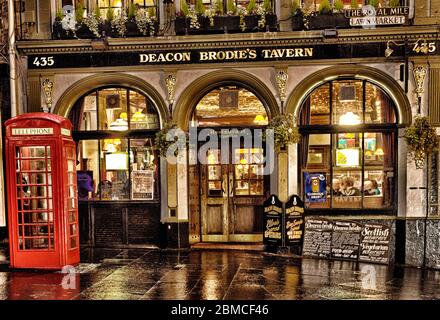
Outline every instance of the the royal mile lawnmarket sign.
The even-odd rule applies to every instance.
[[[409,12],[409,7],[393,7],[375,8],[370,5],[366,5],[361,8],[357,9],[349,9],[345,10],[345,16],[350,19],[350,26],[364,26],[362,27],[368,26],[372,27],[378,25],[401,25],[406,23],[408,18]]]

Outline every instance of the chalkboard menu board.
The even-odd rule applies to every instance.
[[[308,256],[326,258],[330,258],[331,253],[332,231],[333,226],[333,222],[329,220],[320,218],[311,218],[306,221],[305,226],[305,231],[303,249],[303,256]]]
[[[304,204],[302,200],[296,195],[292,195],[285,205],[286,214],[285,221],[285,233],[286,231],[285,240],[285,245],[289,246],[290,245],[300,244],[303,238],[304,220]]]
[[[380,224],[366,223],[362,228],[361,234],[360,251],[359,261],[379,263],[388,264],[389,258],[390,227],[385,225]]]
[[[276,195],[270,195],[268,199],[264,203],[264,226],[263,243],[266,245],[275,245],[282,246],[282,223],[283,207],[282,203]]]
[[[337,259],[358,260],[359,254],[359,246],[361,234],[362,226],[358,223],[351,221],[334,221],[333,226],[332,242],[331,257]]]

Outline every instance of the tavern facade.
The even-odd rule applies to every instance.
[[[282,202],[287,200],[291,194],[297,194],[304,200],[306,217],[321,217],[365,223],[376,222],[391,227],[391,261],[420,266],[425,258],[428,267],[440,268],[438,192],[438,153],[431,157],[428,171],[415,168],[413,161],[407,156],[403,133],[417,114],[427,115],[435,126],[439,124],[440,99],[436,93],[440,76],[438,14],[421,9],[424,1],[405,2],[398,8],[388,8],[385,1],[378,10],[374,27],[362,17],[363,11],[345,6],[346,25],[313,30],[296,30],[290,1],[274,1],[269,9],[279,21],[274,26],[237,33],[232,27],[223,28],[221,33],[202,28],[195,30],[187,23],[184,35],[179,35],[178,20],[182,0],[167,4],[145,1],[82,1],[86,11],[107,14],[108,10],[129,9],[131,2],[147,10],[154,8],[159,24],[153,36],[120,36],[113,34],[93,39],[78,35],[70,38],[56,30],[55,13],[73,1],[41,1],[27,1],[23,12],[18,15],[20,38],[17,44],[20,77],[18,94],[19,108],[23,112],[47,111],[69,118],[73,125],[73,136],[77,144],[80,237],[82,245],[187,248],[201,242],[263,243],[262,204],[269,194],[277,194]],[[228,149],[229,162],[220,161],[221,147],[209,149],[195,164],[188,160],[194,155],[186,153],[184,163],[172,164],[158,154],[155,138],[157,132],[173,120],[183,131],[211,129],[220,134],[222,129],[264,129],[275,116],[286,113],[295,119],[302,137],[300,142],[277,152],[271,160],[275,169],[271,175],[262,175],[266,148],[240,145]],[[350,196],[341,194],[340,185],[353,191]],[[235,1],[238,5],[248,6],[248,1]],[[301,4],[304,9],[311,4],[307,2]]]

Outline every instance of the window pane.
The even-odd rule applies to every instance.
[[[101,199],[114,199],[112,200],[129,199],[128,163],[128,156],[127,139],[106,139],[101,142],[101,152],[100,156],[101,166],[101,175],[98,190],[101,194]]]
[[[98,130],[97,121],[97,96],[95,92],[85,97],[84,96],[83,107],[83,112],[82,117],[80,114],[76,115],[81,110],[72,110],[69,118],[72,122],[76,128],[78,128],[83,131],[94,130]],[[80,125],[75,126],[75,121],[80,121]],[[75,107],[78,108],[78,106]]]
[[[158,167],[157,156],[153,150],[153,143],[152,139],[132,139],[130,142],[130,154],[131,184],[131,198],[134,200],[151,200],[158,197],[157,187],[158,175]]]
[[[333,174],[332,187],[333,185],[333,199],[332,204],[333,208],[361,208],[361,200],[362,196],[361,192],[362,188],[361,171],[347,171],[334,171]]]
[[[78,142],[78,159],[79,163],[77,166],[77,180],[78,196],[78,200],[87,200],[96,197],[96,188],[99,182],[99,174],[98,151],[98,140],[83,140]]]
[[[118,89],[107,89],[98,91],[99,119],[99,130],[105,130],[124,131],[128,129],[127,101],[127,90],[122,88]]]
[[[367,123],[395,123],[396,121],[394,109],[393,104],[388,95],[384,93],[381,89],[374,85],[370,83],[366,83],[366,94],[365,121]]]
[[[358,168],[361,166],[362,162],[361,144],[362,134],[360,133],[341,133],[333,135],[334,141],[335,150],[333,160],[334,166],[337,168],[351,168],[355,167]]]
[[[355,125],[363,122],[363,114],[362,110],[363,100],[363,85],[361,81],[334,81],[332,89],[332,124],[349,125]]]
[[[310,96],[310,124],[314,125],[315,124],[319,125],[320,124],[330,124],[330,84],[326,84],[314,90]]]
[[[364,187],[363,191],[364,195],[364,208],[380,208],[385,206],[384,199],[384,194],[390,192],[389,188],[388,183],[385,178],[385,175],[383,171],[365,171]]]
[[[129,99],[131,119],[130,124],[130,129],[159,129],[159,121],[157,113],[155,108],[151,101],[141,94],[135,91],[129,90]]]
[[[305,150],[307,155],[302,164],[302,186],[306,208],[330,208],[330,194],[329,190],[330,186],[330,150],[331,134],[311,134],[303,138],[303,145]]]

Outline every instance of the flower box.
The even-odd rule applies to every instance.
[[[299,30],[303,30],[305,29],[304,24],[304,16],[302,15],[294,15],[291,20],[292,22],[292,30],[295,31]]]
[[[53,25],[52,38],[55,39],[71,39],[75,38],[73,31],[69,30],[65,30],[62,26],[61,22],[57,21],[55,21]]]
[[[312,15],[308,17],[307,16],[308,24],[308,29],[313,30],[325,29],[330,28],[348,28],[350,27],[349,23],[349,19],[347,18],[342,14],[335,14],[333,15]]]
[[[81,24],[77,26],[75,33],[77,38],[84,39],[86,39],[97,38],[95,34],[89,29],[89,27],[84,24]]]
[[[209,18],[202,16],[198,16],[198,21],[200,25],[200,29],[192,28],[191,27],[191,19],[187,17],[184,17],[180,16],[175,18],[175,31],[176,35],[185,35],[206,34],[207,32],[207,28],[209,25]]]
[[[229,16],[225,15],[227,16],[214,16],[214,27],[210,27],[210,29],[207,29],[212,33],[233,33],[240,32],[240,17],[238,16]],[[209,24],[209,20],[208,18],[208,22]]]

